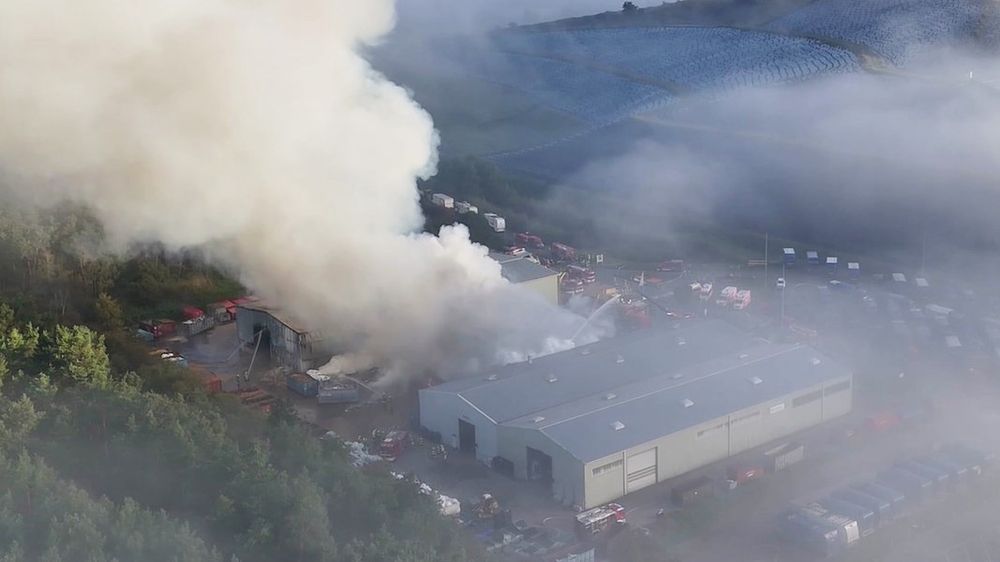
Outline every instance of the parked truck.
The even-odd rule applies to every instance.
[[[905,512],[906,506],[906,498],[905,493],[893,488],[885,486],[876,482],[865,482],[850,485],[850,489],[856,490],[889,503],[890,507],[889,515],[892,520],[902,516]]]
[[[517,233],[515,236],[515,243],[520,246],[527,248],[541,249],[544,248],[544,243],[541,237],[527,232],[522,233]]]
[[[596,274],[592,269],[575,265],[569,265],[567,268],[567,276],[581,280],[583,283],[588,284],[595,283],[597,279]]]
[[[506,229],[506,223],[504,217],[502,217],[493,213],[485,213],[483,216],[486,220],[491,229],[498,233],[503,233]]]
[[[762,463],[765,469],[771,473],[778,472],[786,469],[803,460],[805,452],[804,447],[801,443],[795,442],[788,442],[768,450],[763,453],[762,458]]]
[[[888,500],[877,497],[856,489],[848,487],[837,490],[832,493],[831,497],[838,500],[864,507],[872,511],[874,516],[874,526],[877,527],[887,523],[892,520],[892,505]]]
[[[794,509],[782,513],[779,517],[779,527],[785,539],[828,559],[842,552],[846,548],[837,529],[827,522],[815,518]]]
[[[576,249],[562,243],[557,242],[552,244],[551,245],[551,251],[554,258],[560,261],[574,261],[576,258]]]
[[[394,462],[399,458],[409,445],[410,441],[410,437],[409,432],[402,430],[394,430],[386,434],[379,446],[379,455],[385,460],[389,462]]]
[[[577,514],[575,518],[577,531],[582,535],[591,535],[599,533],[614,524],[621,525],[626,522],[625,510],[622,506],[616,503],[613,503],[594,508]]]
[[[803,506],[799,509],[801,513],[832,525],[837,531],[840,537],[842,544],[849,548],[855,546],[861,537],[859,525],[857,521],[849,517],[836,513],[825,508],[816,502],[812,502]]]
[[[816,502],[822,507],[835,514],[850,518],[857,522],[859,534],[863,538],[871,535],[875,532],[876,526],[877,516],[874,510],[864,505],[847,501],[834,497],[827,497]]]

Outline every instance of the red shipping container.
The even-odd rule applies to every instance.
[[[187,305],[182,308],[182,314],[185,320],[191,320],[199,318],[205,315],[204,311],[194,306]]]

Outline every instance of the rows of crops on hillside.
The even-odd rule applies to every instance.
[[[662,88],[637,82],[568,62],[537,57],[512,54],[494,55],[477,57],[476,64],[470,71],[496,83],[516,88],[531,95],[541,103],[565,112],[589,122],[606,122],[649,106],[669,97],[669,93]]]
[[[505,32],[497,37],[499,47],[505,51],[571,60],[584,65],[612,68],[644,80],[659,82],[689,91],[736,88],[802,80],[822,74],[856,70],[857,62],[851,53],[816,41],[763,32],[746,31],[726,28],[682,27],[598,29],[532,33]]]
[[[973,37],[981,25],[989,0],[817,0],[817,1],[773,22],[770,27],[776,30],[801,34],[826,37],[865,46],[897,65],[903,65],[922,49],[939,45],[947,45]]]

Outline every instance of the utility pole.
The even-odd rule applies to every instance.
[[[768,283],[768,248],[769,236],[767,232],[765,232],[764,257],[764,273],[765,271],[764,280],[764,286],[766,290]]]
[[[781,325],[781,329],[783,330],[785,326],[785,292],[787,285],[787,279],[785,271],[785,262],[782,265],[782,275],[781,298],[781,309],[780,313]]]

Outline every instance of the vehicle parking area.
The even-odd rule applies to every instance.
[[[917,284],[895,280],[891,271],[854,276],[820,267],[762,267],[688,263],[681,271],[656,271],[656,265],[594,264],[596,278],[584,295],[592,312],[601,306],[600,294],[611,288],[647,302],[652,325],[673,325],[701,317],[723,318],[766,340],[805,342],[850,365],[855,372],[854,411],[844,419],[790,437],[805,446],[805,459],[788,469],[729,488],[727,468],[746,459],[737,457],[641,490],[618,500],[626,511],[627,524],[667,560],[717,562],[721,560],[764,561],[816,560],[817,555],[790,544],[779,535],[776,519],[789,505],[820,499],[839,487],[871,478],[903,457],[927,453],[947,443],[962,442],[988,452],[1000,452],[1000,394],[990,320],[997,304],[976,294],[988,294],[988,288],[960,287],[952,283]],[[463,514],[457,518],[479,540],[510,560],[544,559],[545,548],[577,542],[575,511],[552,500],[540,484],[511,479],[453,449],[443,461],[431,454],[432,444],[416,437],[394,462],[381,464],[395,472],[410,475],[442,494],[462,501]],[[1000,561],[996,530],[1000,529],[1000,518],[990,507],[997,485],[984,479],[977,492],[928,505],[863,540],[843,557],[847,560],[913,561]],[[261,362],[241,384],[257,385],[291,404],[303,421],[347,440],[369,441],[373,430],[417,429],[417,382],[405,388],[367,388],[358,404],[322,405],[288,390]],[[249,367],[246,354],[233,354],[235,334],[225,325],[187,343],[182,351],[194,363],[209,366],[222,377],[228,391]],[[712,496],[679,509],[669,501],[673,485],[706,475],[714,481]],[[493,495],[515,524],[502,533],[466,510],[487,493]],[[635,533],[603,533],[587,538],[599,554],[613,548],[615,542],[634,540]],[[753,292],[752,303],[743,309],[717,297],[729,285]],[[930,414],[903,420],[903,409],[931,404]],[[695,284],[714,287],[708,298],[691,288]],[[884,427],[874,427],[869,418],[896,420]]]

